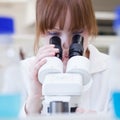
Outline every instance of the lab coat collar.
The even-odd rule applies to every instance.
[[[109,56],[105,54],[98,51],[94,46],[90,44],[89,46],[88,44],[88,49],[90,53],[89,60],[90,58],[90,73],[92,74],[104,71],[105,70],[108,68],[108,62]]]

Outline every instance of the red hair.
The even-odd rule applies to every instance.
[[[59,22],[59,25],[60,29],[63,29],[64,27],[67,11],[69,9],[71,16],[71,23],[69,29],[70,30],[72,31],[78,29],[85,29],[87,30],[89,35],[94,36],[98,35],[97,34],[97,28],[96,21],[93,9],[91,0],[37,0],[36,7],[36,39],[34,45],[34,49],[36,53],[39,47],[39,38],[40,34],[44,34],[48,29],[53,29],[56,25],[57,22]]]

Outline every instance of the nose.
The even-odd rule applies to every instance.
[[[62,43],[62,48],[65,49],[69,49],[70,43],[70,39],[69,38],[65,38],[63,39],[61,45]]]

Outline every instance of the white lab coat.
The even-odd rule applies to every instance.
[[[89,57],[90,63],[90,72],[93,82],[91,87],[88,92],[87,90],[81,98],[79,106],[80,107],[84,109],[94,110],[98,112],[105,112],[109,111],[110,107],[110,92],[109,83],[109,79],[107,79],[107,76],[109,68],[108,64],[109,58],[109,56],[98,51],[94,46],[90,44],[88,47],[88,48],[90,52],[90,59]],[[21,62],[23,75],[24,79],[24,83],[26,87],[26,92],[28,95],[30,91],[29,74],[29,66],[32,61],[33,61],[34,57],[30,58],[27,59]],[[23,108],[22,114],[24,113],[24,109]]]

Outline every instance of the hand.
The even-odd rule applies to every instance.
[[[76,113],[96,113],[96,111],[92,110],[86,110],[82,108],[77,108],[76,111]]]
[[[40,108],[39,107],[40,101],[41,103],[42,89],[42,84],[39,82],[38,77],[38,72],[41,67],[48,61],[44,58],[47,58],[45,57],[56,56],[54,55],[60,51],[56,48],[55,47],[54,45],[47,45],[45,46],[40,48],[33,62],[30,65],[30,69],[29,67],[30,73],[30,90],[28,94],[28,97],[26,106],[26,110],[28,113],[30,108],[31,110],[31,112],[30,113],[39,111]],[[32,107],[33,109],[33,110],[31,109]]]
[[[31,91],[32,95],[41,95],[41,88],[42,86],[38,79],[38,72],[41,67],[48,61],[45,59],[46,57],[55,56],[56,53],[60,51],[56,48],[53,48],[56,46],[52,45],[47,45],[45,46],[40,48],[37,55],[36,56],[35,60],[33,62],[30,67],[31,73],[30,72],[31,77],[30,75],[31,81]]]

